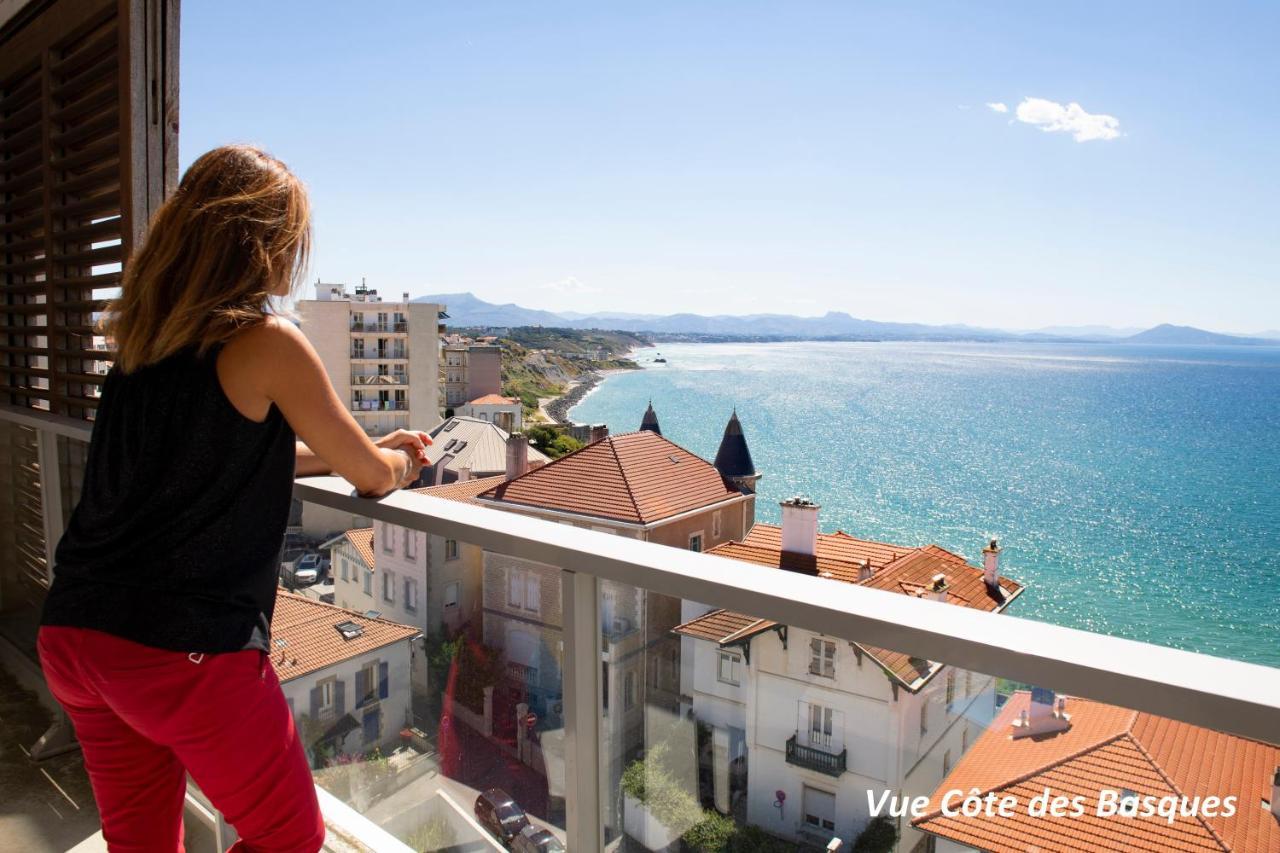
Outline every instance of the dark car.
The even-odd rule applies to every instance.
[[[547,830],[530,825],[523,828],[513,841],[510,848],[513,853],[565,853],[565,848],[558,838]]]
[[[529,824],[526,814],[510,795],[500,789],[489,789],[479,795],[474,806],[475,817],[483,827],[509,849],[513,849],[512,842]]]

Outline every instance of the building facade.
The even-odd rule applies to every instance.
[[[443,371],[444,381],[444,407],[456,410],[471,401],[483,397],[501,394],[501,363],[502,349],[498,344],[477,342],[458,336],[452,336],[445,342]]]
[[[685,602],[687,621],[675,629],[684,644],[683,692],[686,711],[711,729],[711,795],[717,808],[779,836],[821,846],[837,836],[849,844],[870,820],[867,793],[928,797],[996,714],[995,679],[891,651],[858,644],[855,638],[829,637],[746,615]],[[817,506],[800,498],[784,502],[782,526],[756,525],[744,540],[717,547],[711,553],[762,565],[990,611],[1001,611],[1021,593],[1021,585],[999,575],[998,547],[987,548],[988,565],[981,569],[936,546],[913,548],[857,539],[844,533],[820,534]],[[899,850],[911,850],[923,837],[909,822],[901,821]]]
[[[357,421],[370,436],[380,436],[401,428],[428,430],[441,420],[440,361],[443,305],[410,301],[407,293],[398,301],[387,301],[363,284],[349,290],[342,284],[315,283],[316,298],[298,302],[302,330],[315,347],[338,394]]]

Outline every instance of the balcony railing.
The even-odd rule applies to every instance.
[[[407,349],[403,348],[386,348],[378,349],[359,347],[353,347],[351,351],[351,358],[356,359],[375,360],[398,359],[403,359],[407,358]]]
[[[857,638],[860,645],[891,649],[965,669],[1031,684],[1050,684],[1059,691],[1271,743],[1280,731],[1280,670],[1173,649],[831,581],[468,504],[400,491],[375,501],[358,497],[348,482],[332,477],[300,478],[295,487],[295,498],[358,516],[367,517],[558,568],[562,593],[562,683],[563,747],[565,826],[570,850],[596,850],[605,847],[601,769],[606,730],[600,711],[602,675],[601,586],[606,581],[643,588],[834,637]],[[0,418],[39,430],[52,446],[58,436],[87,441],[90,424],[0,405]],[[823,757],[821,751],[799,745],[794,737],[787,742],[787,761],[824,772],[847,764],[847,755]],[[44,477],[50,529],[60,529],[58,486],[61,476]],[[50,452],[44,456],[56,472],[59,456]]]
[[[353,401],[350,408],[353,412],[376,411],[407,411],[409,407],[408,401]]]
[[[833,753],[823,749],[798,743],[796,734],[786,740],[785,756],[788,763],[835,777],[842,775],[847,770],[847,749],[843,749],[838,753]]]
[[[351,385],[374,385],[383,386],[406,385],[408,381],[406,372],[388,374],[352,373],[351,380]]]
[[[366,322],[358,320],[353,320],[350,325],[350,331],[360,333],[407,333],[408,321],[382,322]]]

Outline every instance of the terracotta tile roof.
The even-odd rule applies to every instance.
[[[427,495],[472,504],[479,504],[475,497],[505,481],[505,475],[497,475],[488,477],[410,490],[417,494]]]
[[[725,645],[744,639],[774,627],[777,623],[722,609],[712,611],[675,627],[673,632],[701,639],[710,640]]]
[[[518,398],[502,396],[498,394],[488,394],[472,400],[468,403],[472,405],[510,405],[520,403]]]
[[[1270,797],[1271,775],[1280,763],[1280,747],[1090,700],[1069,698],[1065,709],[1071,716],[1071,729],[1054,734],[1012,740],[1008,734],[1011,721],[1030,705],[1030,693],[1020,690],[1009,699],[990,728],[981,736],[934,793],[929,813],[913,822],[920,829],[976,848],[1011,853],[1036,848],[1046,851],[1104,850],[1183,851],[1256,851],[1280,849],[1280,823],[1260,802]],[[1233,818],[1178,815],[1171,825],[1163,817],[1098,817],[1095,812],[1100,789],[1130,790],[1142,797],[1238,797]],[[940,811],[942,797],[948,790],[976,788],[984,794],[990,791],[1015,795],[1021,805],[1013,817],[946,817]],[[1029,817],[1025,805],[1047,787],[1056,795],[1084,797],[1085,815],[1069,818]]]
[[[354,549],[356,553],[369,569],[375,568],[375,550],[373,546],[373,528],[360,528],[346,531],[344,535],[347,541]]]
[[[710,549],[708,553],[777,568],[814,575],[918,597],[923,596],[937,573],[945,574],[948,582],[947,603],[988,611],[1003,610],[1023,589],[1022,585],[1004,576],[1000,580],[1001,596],[997,596],[987,589],[982,569],[969,565],[963,558],[936,545],[914,548],[858,539],[845,533],[819,534],[815,557],[781,551],[781,527],[757,523],[742,542],[730,542]],[[713,612],[676,627],[675,632],[725,644],[751,636],[773,627],[775,623],[721,610]],[[941,664],[899,652],[858,643],[891,677],[910,690],[917,690],[941,668]],[[754,626],[734,636],[714,636],[720,623],[716,613],[753,621]],[[858,580],[863,559],[869,561],[874,572],[868,580]]]
[[[727,485],[712,464],[651,431],[611,436],[501,485],[480,496],[482,502],[541,508],[641,524],[645,524],[724,501],[741,493]]]
[[[271,629],[271,660],[281,682],[289,681],[385,646],[417,636],[421,632],[416,628],[383,619],[369,618],[338,607],[280,590],[277,594]],[[333,626],[344,621],[354,622],[363,629],[360,636],[348,640]]]

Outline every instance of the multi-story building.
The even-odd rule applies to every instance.
[[[362,284],[349,291],[344,284],[316,283],[316,299],[298,302],[302,330],[315,347],[340,398],[370,436],[380,436],[400,428],[429,429],[441,420],[439,369],[440,340],[444,305],[412,301],[406,292],[399,301],[385,301],[376,291]]]
[[[1251,851],[1280,850],[1280,747],[1143,712],[1039,689],[1013,692],[992,724],[934,791],[927,813],[913,823],[928,834],[928,850],[943,853],[978,850],[1012,853],[1030,850]],[[963,814],[958,801],[971,793],[1013,798],[1017,805],[1006,814]],[[1048,791],[1051,798],[1079,799],[1080,813],[1033,815],[1030,803]],[[944,797],[951,815],[942,812]]]
[[[779,836],[824,845],[831,838],[853,839],[869,820],[867,791],[928,796],[992,718],[996,705],[994,678],[857,642],[857,638],[831,637],[739,613],[685,601],[686,621],[675,629],[683,644],[683,706],[712,732],[712,796],[717,807]],[[1019,583],[1000,575],[999,549],[994,542],[984,551],[985,568],[972,567],[961,557],[934,545],[918,548],[861,540],[842,532],[821,534],[816,504],[799,498],[782,503],[782,526],[757,524],[744,539],[711,549],[709,553],[775,568],[986,611],[1003,611],[1023,589]],[[904,822],[900,849],[909,851],[920,838],[919,831]]]
[[[414,641],[421,635],[415,628],[387,620],[362,615],[280,590],[273,615],[271,661],[311,758],[317,762],[344,753],[364,753],[393,745],[409,720],[411,681],[422,674],[426,659]]]
[[[501,346],[492,342],[480,343],[458,336],[446,341],[444,348],[444,406],[455,410],[474,400],[491,395],[501,395]]]

